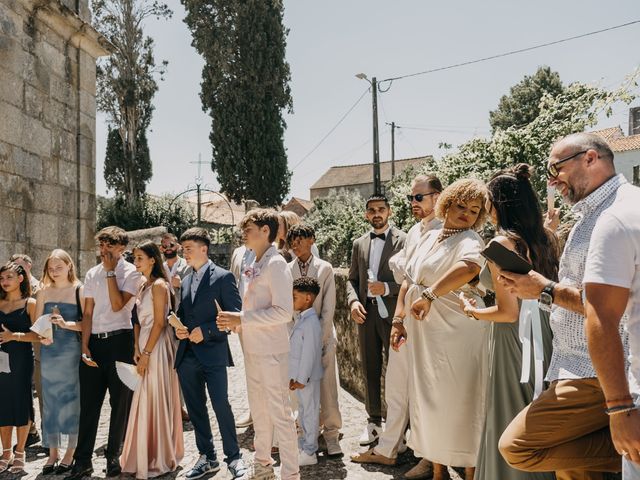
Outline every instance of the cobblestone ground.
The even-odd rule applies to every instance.
[[[341,445],[345,455],[341,458],[328,458],[323,454],[319,454],[319,461],[316,466],[302,467],[301,472],[302,479],[369,479],[373,480],[386,479],[402,479],[404,473],[415,464],[416,460],[410,452],[403,454],[395,467],[362,466],[349,461],[349,454],[362,450],[357,441],[366,422],[366,416],[363,404],[345,391],[340,390],[340,405],[343,418],[343,424]],[[248,407],[242,353],[236,336],[232,336],[230,343],[236,367],[229,369],[229,394],[232,407],[237,418],[244,416]],[[27,462],[26,473],[22,475],[0,474],[0,480],[16,478],[33,478],[59,480],[63,477],[45,477],[40,474],[42,467],[46,461],[46,453],[38,446],[27,448]],[[103,449],[106,444],[108,431],[109,411],[107,399],[103,408],[96,445],[96,455],[93,462],[95,474],[93,478],[104,478],[105,459],[103,455]],[[190,424],[185,424],[185,457],[182,463],[182,468],[176,472],[159,478],[163,479],[184,478],[185,470],[195,463],[198,457],[194,436]],[[253,433],[252,429],[238,429],[238,436],[245,459],[250,460],[253,455],[251,448]],[[222,448],[221,441],[216,422],[212,420],[214,431],[216,448],[221,456]],[[213,478],[217,480],[232,478],[223,463],[222,468]],[[460,479],[452,470],[453,479]],[[210,409],[210,418],[215,418]],[[131,477],[123,475],[123,480]]]

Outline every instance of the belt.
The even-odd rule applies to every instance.
[[[377,299],[374,297],[367,297],[367,303],[370,304],[377,305],[378,303]]]
[[[99,333],[95,334],[91,334],[91,338],[96,339],[106,339],[115,336],[130,332],[133,330],[129,329],[119,329],[112,331]]]

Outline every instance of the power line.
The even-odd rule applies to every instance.
[[[356,107],[368,92],[370,88],[367,88],[361,95],[357,100],[349,109],[329,131],[312,149],[312,150],[305,155],[297,164],[291,168],[294,170],[298,167],[320,147],[324,142],[338,127]]]
[[[506,52],[474,60],[459,63],[443,67],[436,68],[396,77],[392,77],[379,81],[378,83],[388,82],[427,74],[451,69],[474,64],[496,59],[546,47],[567,42],[578,39],[583,38],[601,33],[626,27],[640,23],[640,20],[635,20],[630,22],[595,31],[558,40],[520,49]]]

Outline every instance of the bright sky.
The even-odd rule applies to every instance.
[[[285,137],[290,169],[309,153],[369,86],[353,76],[360,72],[382,79],[454,64],[595,31],[640,19],[640,3],[636,0],[540,0],[532,3],[503,0],[432,2],[422,0],[285,0],[285,24],[290,30],[286,57],[291,67],[294,114],[285,116],[288,127]],[[440,141],[457,145],[477,136],[489,135],[488,113],[511,86],[544,64],[559,72],[564,83],[578,81],[614,87],[640,65],[640,23],[632,26],[517,55],[394,82],[388,92],[379,95],[380,160],[390,160],[390,130],[385,121],[408,127],[396,131],[396,159],[427,155],[441,156]],[[149,139],[154,175],[146,190],[150,193],[181,192],[195,182],[198,156],[209,162],[212,155],[209,140],[210,118],[202,111],[199,96],[202,60],[190,44],[192,36],[183,21],[185,11],[178,0],[166,0],[175,13],[170,21],[149,21],[147,31],[156,41],[156,61],[169,60],[168,72],[157,94]],[[368,93],[332,135],[294,170],[290,195],[309,199],[309,188],[330,166],[372,162],[371,97]],[[97,194],[107,194],[102,173],[107,129],[104,114],[97,114]],[[628,106],[616,106],[613,117],[601,120],[599,128],[620,125],[627,134]],[[217,188],[217,181],[209,166],[203,166],[204,183]]]

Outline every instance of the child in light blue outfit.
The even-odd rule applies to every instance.
[[[323,375],[322,356],[322,325],[313,307],[313,303],[320,290],[317,280],[309,277],[300,277],[293,282],[293,305],[296,316],[294,326],[290,336],[289,369],[289,375],[290,379],[289,388],[296,391],[299,405],[298,410],[298,420],[304,434],[299,440],[299,466],[317,464],[316,453],[318,446],[320,402],[320,383]]]

